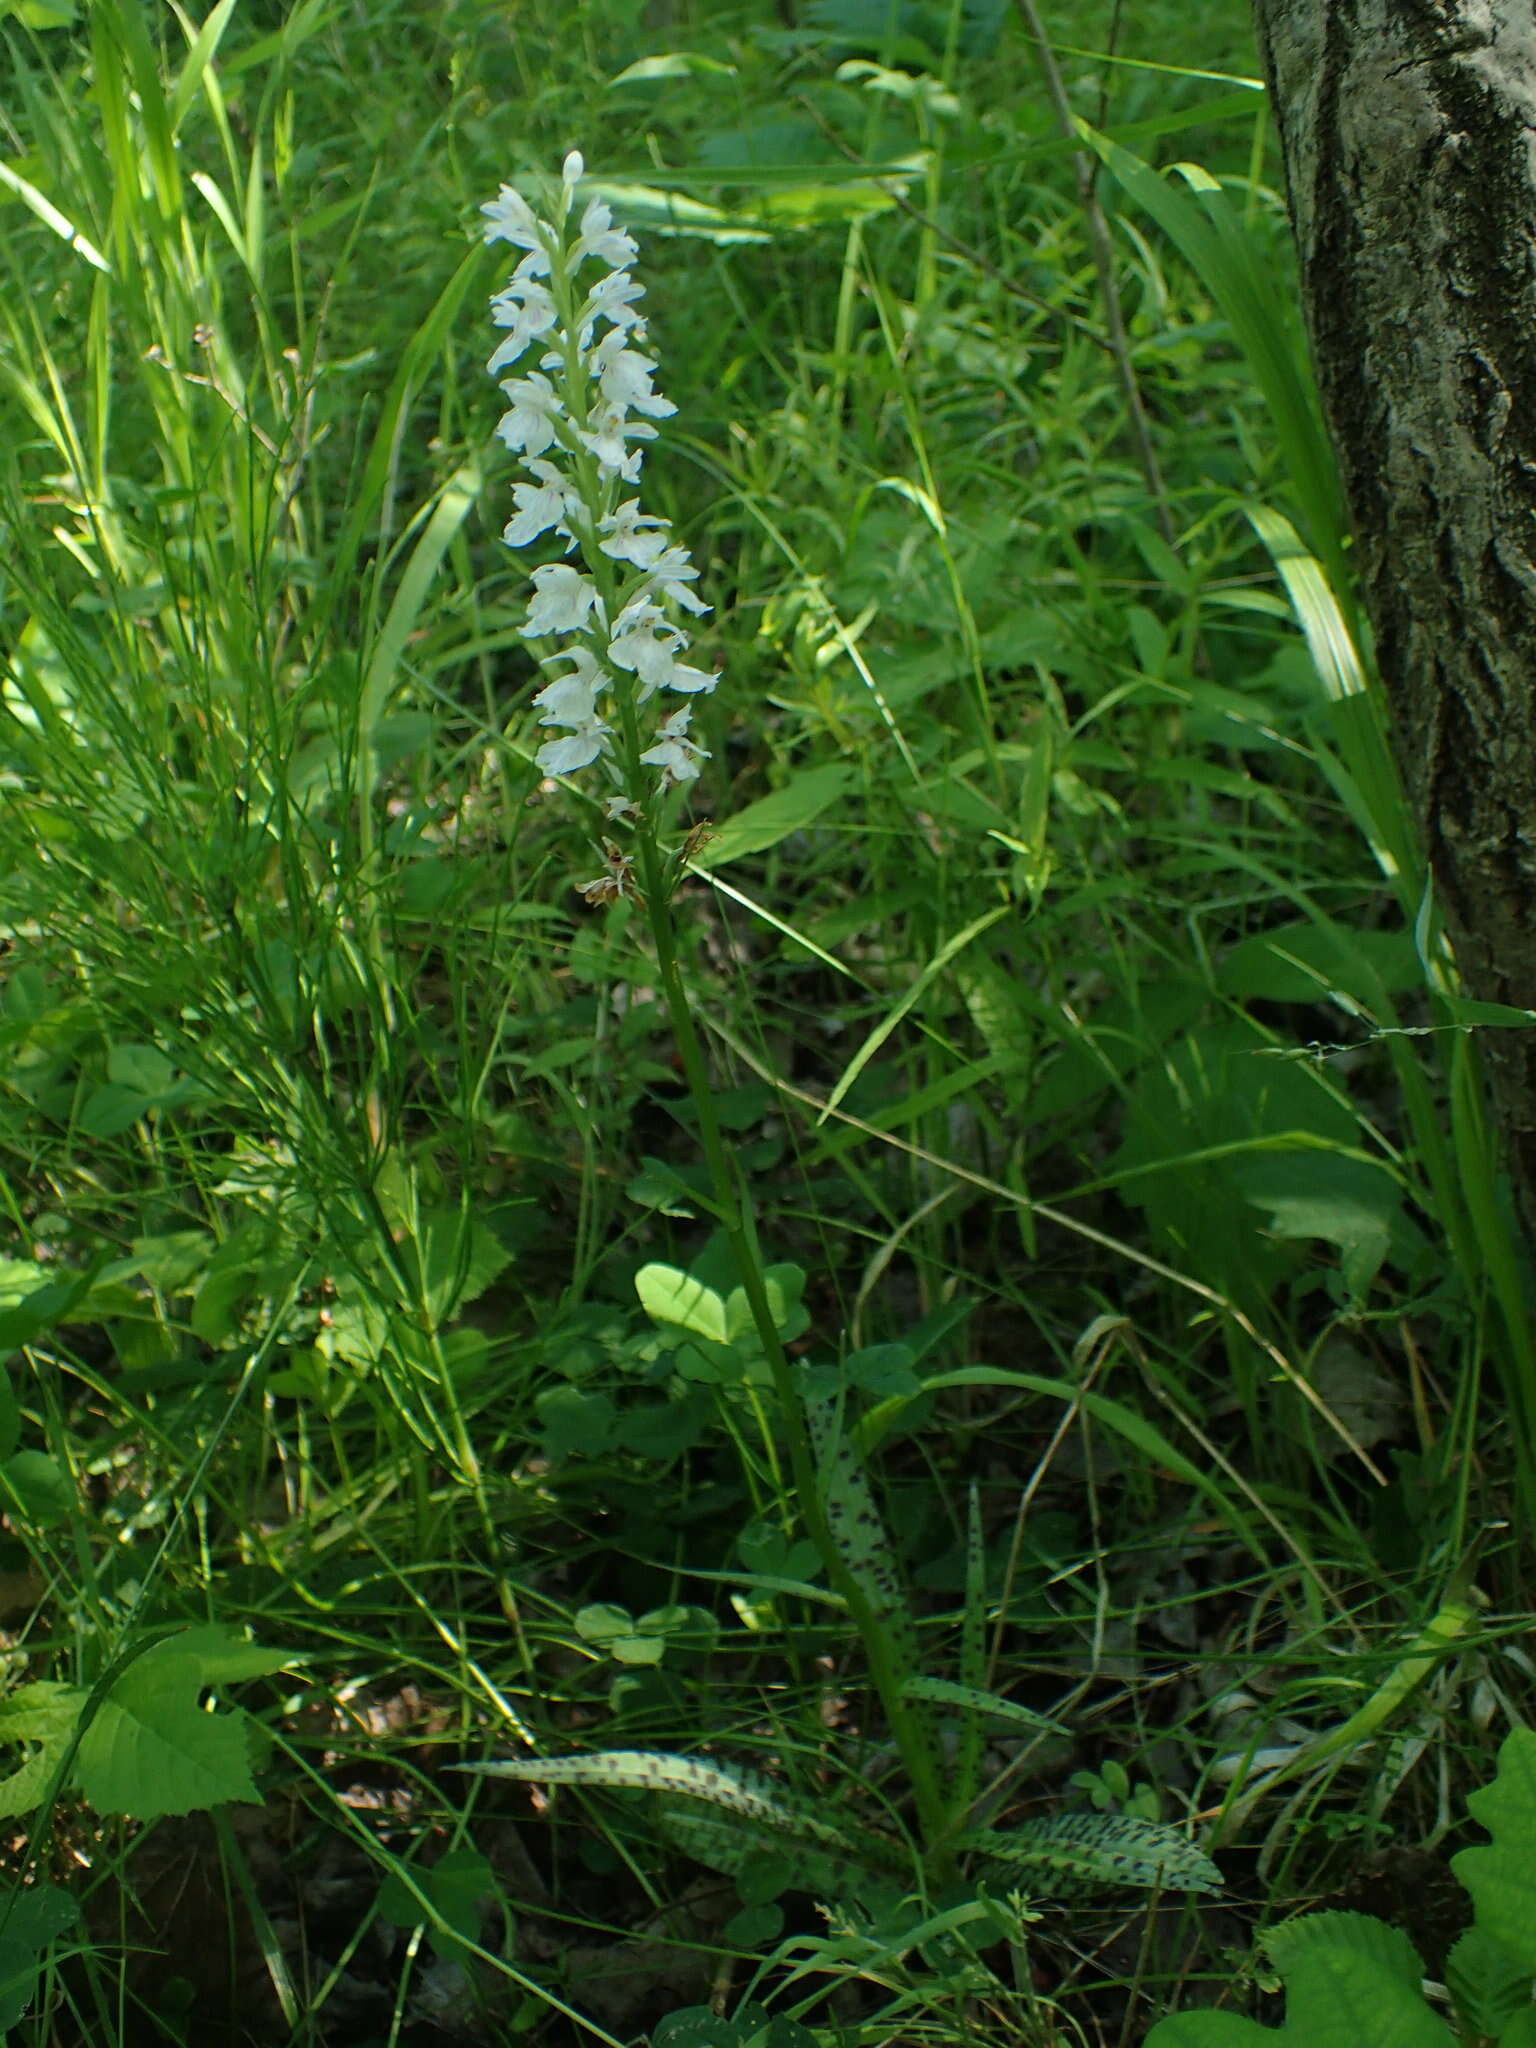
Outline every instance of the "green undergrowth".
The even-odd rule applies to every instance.
[[[1529,1526],[1536,1490],[1536,1340],[1479,1071],[1487,1014],[1461,996],[1400,796],[1296,305],[1287,227],[1242,7],[1043,10],[1074,126],[1054,103],[1026,9],[975,0],[375,5],[26,0],[0,10],[0,1807],[0,2029],[19,2042],[439,2043],[1238,2042],[1252,1985],[1284,1980],[1287,2039],[1353,2008],[1519,2048],[1533,1960],[1503,1920],[1529,1829]],[[572,792],[539,774],[526,560],[500,545],[511,474],[496,438],[481,203],[575,148],[640,249],[665,418],[644,487],[701,569],[694,658],[722,671],[694,726],[712,758],[677,813],[676,968],[706,1065],[707,1108],[692,1089],[645,905],[580,894],[608,858]],[[1496,1845],[1457,1853],[1477,1922],[1372,1931],[1352,1902],[1383,1870],[1460,1844],[1467,1796]],[[1107,311],[1083,183],[1101,208],[1124,346]]]

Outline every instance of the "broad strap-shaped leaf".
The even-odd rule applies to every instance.
[[[1468,1797],[1469,1812],[1494,1837],[1490,1844],[1466,1849],[1451,1858],[1451,1868],[1474,1899],[1476,1926],[1495,1940],[1511,1959],[1536,1977],[1536,1731],[1516,1727],[1500,1746],[1496,1775],[1491,1783]]]
[[[1173,1828],[1135,1816],[1093,1813],[1060,1815],[1029,1822],[1007,1831],[979,1830],[960,1837],[958,1845],[1002,1866],[1011,1879],[1041,1896],[1068,1897],[1089,1890],[1122,1886],[1179,1891],[1217,1892],[1222,1888],[1221,1873],[1207,1857]]]
[[[910,1606],[897,1564],[895,1551],[878,1510],[868,1478],[855,1446],[841,1428],[841,1402],[808,1389],[803,1396],[805,1418],[816,1461],[827,1528],[845,1567],[867,1604],[873,1625],[880,1630],[896,1680],[901,1687],[917,1673],[917,1637]],[[911,1734],[927,1746],[934,1779],[939,1780],[939,1746],[930,1716],[913,1717]]]
[[[636,1751],[609,1751],[580,1757],[501,1760],[463,1768],[476,1774],[550,1783],[565,1783],[675,1795],[713,1805],[779,1838],[811,1843],[840,1854],[849,1852],[880,1867],[904,1867],[897,1845],[842,1816],[828,1817],[825,1809],[743,1766],[707,1763],[699,1759]]]
[[[868,1626],[880,1629],[889,1676],[904,1695],[906,1681],[918,1674],[918,1637],[895,1553],[858,1452],[842,1428],[842,1400],[805,1389],[803,1401],[827,1531],[868,1609]],[[908,1769],[925,1769],[931,1786],[942,1784],[942,1763],[934,1719],[927,1711],[909,1713],[903,1748]],[[922,1745],[923,1754],[911,1756],[912,1745]]]
[[[857,1897],[876,1872],[887,1880],[902,1867],[895,1845],[858,1828],[849,1828],[847,1846],[840,1850],[784,1835],[733,1813],[728,1817],[692,1801],[664,1794],[657,1800],[657,1820],[662,1832],[694,1860],[733,1878],[745,1879],[760,1872],[767,1858],[777,1858],[782,1872],[782,1889],[802,1890],[826,1901]],[[858,1853],[872,1847],[875,1853]]]
[[[973,1479],[968,1492],[965,1587],[960,1656],[960,1689],[974,1698],[984,1692],[986,1673],[986,1563],[978,1484]],[[980,1718],[973,1712],[963,1720],[951,1770],[952,1808],[955,1818],[964,1819],[978,1793],[984,1748],[984,1731]]]
[[[866,1473],[849,1439],[840,1428],[840,1403],[808,1391],[803,1398],[806,1422],[816,1460],[824,1510],[830,1532],[845,1565],[885,1633],[904,1675],[915,1672],[917,1659],[916,1633],[890,1538],[884,1526]]]
[[[1019,1703],[992,1692],[938,1677],[916,1676],[905,1681],[902,1688],[903,1697],[951,1705],[977,1716],[991,1716],[1012,1721],[1037,1733],[1071,1734],[1066,1726]]]
[[[465,1944],[478,1940],[483,1903],[499,1894],[496,1873],[487,1859],[469,1844],[447,1850],[430,1868],[413,1868],[409,1874],[441,1924],[434,1923],[401,1873],[393,1870],[386,1876],[378,1894],[377,1909],[381,1917],[399,1928],[427,1925],[429,1943],[441,1961],[462,1960]]]

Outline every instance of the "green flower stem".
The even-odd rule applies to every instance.
[[[788,1439],[792,1475],[805,1523],[835,1590],[842,1596],[863,1642],[874,1683],[909,1776],[924,1848],[937,1846],[946,1830],[947,1807],[936,1764],[919,1718],[923,1710],[901,1696],[901,1677],[887,1633],[842,1557],[828,1524],[792,1367],[776,1325],[764,1283],[752,1220],[724,1141],[701,1046],[678,965],[675,930],[664,863],[648,819],[635,830],[641,874],[663,996],[695,1110],[720,1218],[769,1367]]]

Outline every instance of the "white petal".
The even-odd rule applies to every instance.
[[[568,775],[588,765],[608,750],[606,743],[610,728],[595,721],[580,732],[547,743],[540,748],[535,758],[538,766],[546,775]]]
[[[600,600],[596,585],[570,564],[556,563],[543,565],[532,572],[535,593],[523,630],[528,637],[535,638],[548,634],[581,631]]]
[[[537,218],[522,195],[512,185],[502,184],[496,199],[483,205],[480,210],[487,220],[483,235],[487,242],[503,239],[530,251],[541,247]]]

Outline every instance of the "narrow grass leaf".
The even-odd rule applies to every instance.
[[[916,1676],[905,1681],[902,1688],[904,1697],[956,1706],[975,1716],[991,1716],[1011,1721],[1037,1732],[1065,1735],[1073,1732],[1064,1725],[1018,1703],[981,1687],[935,1677]]]
[[[866,1454],[876,1446],[907,1406],[921,1395],[954,1387],[985,1385],[1013,1387],[1076,1404],[1135,1447],[1150,1465],[1164,1469],[1209,1500],[1229,1526],[1262,1561],[1268,1554],[1248,1519],[1222,1488],[1134,1410],[1101,1394],[1057,1378],[983,1366],[945,1372],[925,1382],[919,1394],[897,1394],[871,1408],[856,1427],[856,1440]]]
[[[1334,588],[1347,588],[1344,545],[1346,526],[1336,466],[1310,374],[1293,340],[1294,314],[1268,252],[1246,226],[1219,185],[1192,166],[1180,166],[1188,182],[1200,184],[1198,197],[1179,191],[1166,177],[1082,121],[1076,122],[1079,136],[1095,151],[1127,194],[1157,222],[1219,303],[1265,399],[1315,547],[1327,563]]]
[[[949,939],[920,971],[904,994],[866,1038],[831,1091],[817,1121],[822,1122],[833,1113],[865,1067],[886,1042],[899,1024],[950,964],[976,938],[1004,917],[1018,916],[1013,904],[1005,904],[975,920]]]

